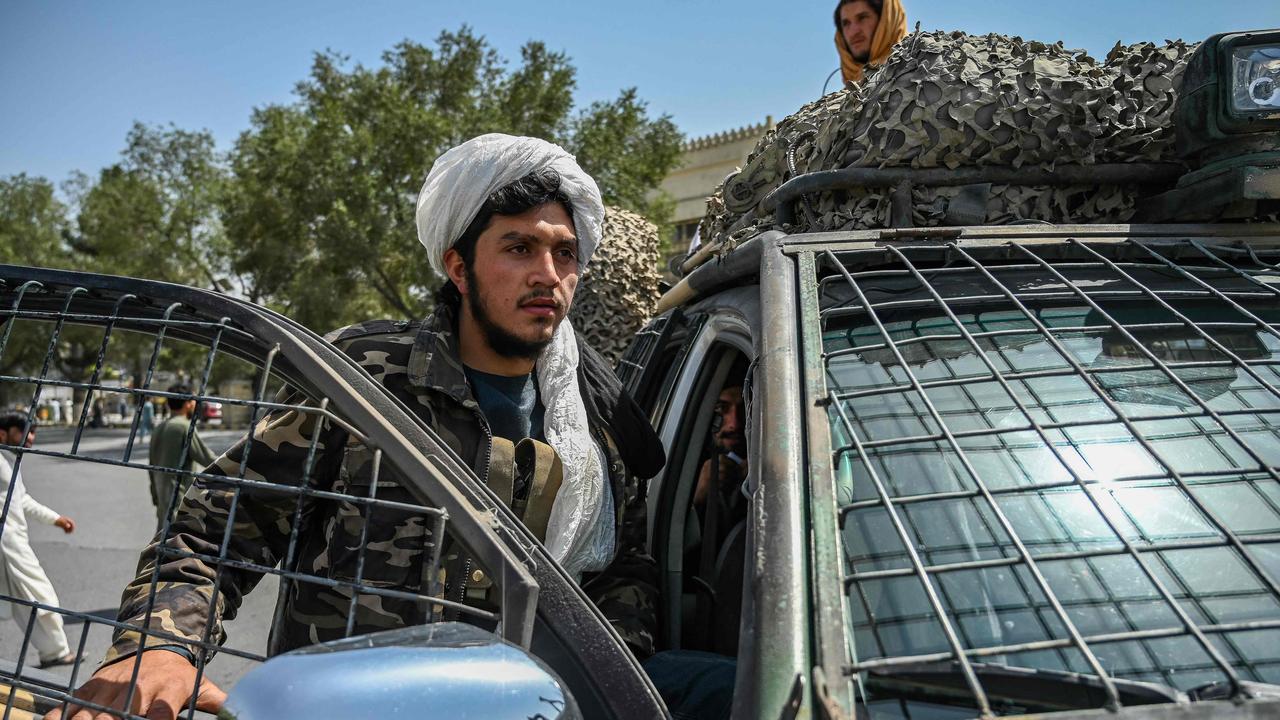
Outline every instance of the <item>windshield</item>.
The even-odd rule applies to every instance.
[[[851,659],[861,681],[859,698],[875,714],[949,718],[958,709],[933,702],[907,702],[882,679],[907,676],[921,663],[954,660],[957,645],[973,664],[1023,667],[1152,683],[1183,691],[1228,681],[1280,683],[1280,386],[1280,298],[1269,281],[1205,261],[1187,271],[1153,257],[1149,263],[1029,264],[986,271],[964,262],[936,271],[903,270],[831,275],[821,283],[824,358],[841,520]],[[982,679],[995,712],[1020,712],[1030,706],[1002,703],[1000,687]],[[973,707],[972,693],[963,692],[960,704]]]

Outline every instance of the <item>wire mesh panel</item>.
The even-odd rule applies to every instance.
[[[176,286],[112,279],[91,287],[57,280],[67,274],[0,267],[0,404],[21,414],[21,426],[0,436],[3,510],[0,515],[0,604],[17,622],[0,631],[3,718],[19,717],[32,692],[62,706],[104,659],[132,665],[139,647],[165,646],[195,662],[198,683],[206,674],[225,686],[270,654],[323,641],[446,618],[479,624],[528,645],[536,590],[521,560],[495,539],[493,518],[475,514],[486,500],[447,474],[462,468],[448,450],[427,438],[412,446],[401,436],[428,437],[350,361],[308,334],[257,308]],[[81,544],[65,553],[32,555],[26,522],[53,512],[30,504],[35,497],[54,505],[60,493],[77,495],[79,533],[108,531],[139,539],[130,552],[96,553]],[[266,603],[244,607],[250,616],[236,619],[245,594],[260,584],[273,586]],[[40,672],[34,664],[55,664],[68,649],[74,661]],[[123,706],[136,708],[136,686],[130,681]],[[61,569],[52,588],[40,563]],[[136,547],[148,545],[135,569]]]
[[[1280,679],[1280,274],[1256,252],[1195,241],[1086,243],[1068,239],[1052,248],[1052,262],[1044,244],[895,246],[821,251],[816,259],[818,302],[822,355],[840,521],[849,636],[859,701],[872,715],[930,717],[1001,714],[1251,696]]]
[[[616,371],[620,380],[629,392],[633,394],[648,382],[653,372],[651,362],[671,332],[680,322],[682,315],[678,310],[673,313],[661,315],[650,322],[638,332],[618,363]]]

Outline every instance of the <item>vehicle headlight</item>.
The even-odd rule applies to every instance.
[[[1264,45],[1233,48],[1231,61],[1232,73],[1232,109],[1235,113],[1274,112],[1280,109],[1280,45]]]
[[[1280,29],[1215,35],[1205,40],[1188,61],[1183,77],[1175,114],[1178,150],[1183,159],[1195,169],[1227,159],[1280,152]]]

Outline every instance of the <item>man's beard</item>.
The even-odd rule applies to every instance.
[[[484,335],[487,345],[498,355],[509,358],[537,359],[541,353],[550,343],[552,339],[530,341],[516,336],[500,326],[494,321],[484,303],[477,278],[472,267],[468,265],[465,269],[467,284],[466,298],[472,315]]]
[[[716,442],[717,447],[721,452],[726,453],[733,452],[738,454],[742,454],[740,451],[745,449],[745,436],[740,433],[736,433],[732,435],[717,435]]]
[[[851,54],[855,62],[864,65],[868,63],[870,59],[870,54],[869,52],[862,54],[852,53],[851,50]]]

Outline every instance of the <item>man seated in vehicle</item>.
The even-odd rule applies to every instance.
[[[745,429],[745,411],[742,388],[739,384],[723,388],[714,405],[713,424],[711,430],[715,456],[706,460],[700,468],[694,496],[694,505],[705,511],[709,499],[723,503],[723,509],[734,513],[746,502],[738,491],[747,473],[747,455]],[[720,492],[713,493],[713,488]]]
[[[566,319],[579,277],[601,238],[604,210],[596,184],[562,148],[531,138],[485,134],[449,151],[436,160],[417,201],[417,230],[435,271],[447,278],[433,313],[420,323],[379,321],[346,328],[330,338],[419,416],[512,507],[522,506],[524,520],[545,543],[552,556],[576,579],[640,658],[652,654],[656,617],[656,566],[644,550],[645,508],[641,477],[652,477],[664,464],[663,448],[648,421],[622,389],[605,361],[576,336]],[[377,512],[340,502],[317,502],[304,517],[305,527],[292,527],[297,499],[285,493],[242,492],[199,479],[183,500],[170,531],[142,552],[139,576],[126,588],[118,617],[133,626],[144,624],[155,562],[159,583],[148,629],[198,642],[212,620],[212,639],[224,640],[222,625],[260,576],[223,568],[217,608],[209,607],[218,567],[195,557],[158,556],[157,547],[217,557],[233,504],[238,501],[228,557],[270,567],[287,557],[291,533],[323,540],[298,544],[295,566],[324,577],[351,577],[360,548],[377,546],[392,550],[366,554],[362,579],[422,594],[427,522],[410,511]],[[370,452],[312,413],[277,410],[205,472],[238,477],[242,455],[249,451],[247,477],[299,486],[312,437],[320,432],[310,484],[342,492],[369,475]],[[189,701],[196,678],[195,654],[213,655],[200,647],[131,631],[118,632],[103,666],[76,695],[118,708],[127,690],[141,644],[135,713],[170,718]],[[281,602],[282,622],[272,630],[269,655],[344,636],[352,587],[293,582]],[[426,621],[423,602],[362,594],[355,608],[355,635]],[[541,488],[561,486],[542,497],[514,476],[512,456],[526,443],[536,444],[536,456],[553,458]],[[470,601],[485,594],[446,562],[445,595]],[[216,712],[225,695],[205,680],[196,707]]]
[[[907,35],[907,21],[901,0],[839,0],[834,13],[835,31],[835,42],[840,60],[840,69],[845,85],[863,80],[866,65],[882,65],[889,56],[893,47]]]
[[[745,410],[742,385],[737,380],[720,391],[714,403],[710,439],[713,454],[700,466],[692,502],[699,521],[699,541],[686,556],[686,566],[694,571],[693,577],[710,588],[717,582],[717,566],[722,548],[729,533],[747,514],[747,498],[742,491],[748,468],[745,428]],[[708,633],[713,632],[707,596],[701,595],[699,599],[699,618],[690,629],[705,642]]]
[[[717,572],[722,548],[728,532],[747,515],[747,499],[740,490],[747,474],[746,413],[741,377],[745,370],[744,366],[715,397],[709,440],[713,454],[700,465],[692,503],[700,521],[700,541],[686,553],[684,566],[689,574],[688,588],[699,588],[695,614],[684,626],[683,649],[660,652],[647,660],[643,665],[670,708],[680,708],[682,718],[717,719],[730,717],[735,681],[736,657],[730,653],[724,638],[731,636],[735,653],[738,615],[728,604],[741,602],[740,570],[729,568],[725,578],[738,577],[736,592],[719,604],[706,592],[718,584]]]

